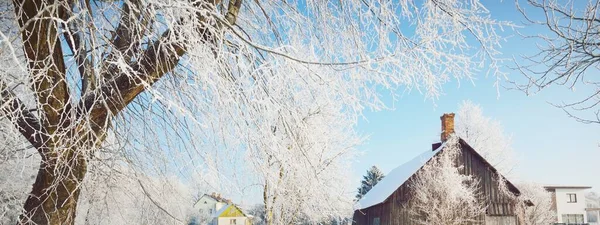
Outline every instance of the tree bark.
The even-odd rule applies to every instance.
[[[272,202],[270,205],[269,202],[268,194],[269,190],[268,181],[265,181],[263,192],[264,203],[265,211],[265,219],[266,225],[272,225],[273,219],[272,207],[269,206],[272,205]]]
[[[19,224],[59,224],[72,225],[75,221],[77,203],[80,192],[79,186],[83,179],[87,171],[87,163],[84,157],[78,153],[77,149],[69,149],[61,155],[57,154],[57,151],[53,151],[42,159],[35,182],[31,193],[27,199],[24,206],[24,214],[21,215]]]

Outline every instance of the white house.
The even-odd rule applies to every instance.
[[[208,217],[209,217],[219,210],[224,206],[227,205],[227,199],[221,197],[221,195],[216,193],[213,193],[209,195],[206,194],[202,195],[194,205],[194,209],[201,215]]]
[[[588,223],[588,220],[586,210],[586,203],[585,190],[592,188],[588,186],[566,186],[554,185],[552,186],[545,186],[544,188],[548,191],[552,193],[552,198],[554,205],[553,209],[555,210],[557,217],[557,222],[567,224],[581,224]]]
[[[239,207],[234,204],[229,200],[222,197],[217,193],[213,193],[210,195],[206,194],[202,195],[194,205],[194,209],[198,212],[198,216],[195,222],[197,224],[220,225],[250,225],[251,223],[252,216],[245,214]]]

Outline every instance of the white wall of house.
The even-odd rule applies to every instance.
[[[213,198],[207,195],[203,195],[194,205],[194,209],[197,214],[196,217],[202,225],[212,220],[215,215],[213,215],[223,207],[227,205],[227,203],[217,201]],[[215,222],[211,222],[211,224],[213,223]]]
[[[566,222],[562,215],[571,214],[583,215],[585,224],[587,221],[587,217],[585,209],[586,207],[585,189],[567,188],[556,188],[555,190],[556,202],[556,206],[558,222],[562,223]],[[576,202],[571,201],[570,195],[575,194]]]
[[[210,215],[215,212],[216,208],[217,201],[210,197],[205,195],[203,195],[196,203],[194,206],[194,209],[198,212],[202,214],[206,214]]]
[[[218,225],[246,225],[248,222],[248,218],[244,217],[221,217],[219,218],[218,219]],[[235,223],[234,221],[235,219]]]

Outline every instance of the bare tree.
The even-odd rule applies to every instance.
[[[517,164],[515,158],[514,151],[512,148],[512,141],[510,136],[506,134],[500,122],[491,118],[484,116],[481,106],[470,101],[464,101],[459,106],[456,122],[456,134],[467,142],[495,168],[496,168],[505,176],[510,174]]]
[[[460,153],[460,148],[457,137],[452,135],[445,144],[444,150],[433,158],[427,163],[422,168],[411,181],[412,185],[410,187],[412,195],[411,199],[408,204],[409,214],[414,222],[418,224],[441,225],[454,225],[476,223],[479,217],[485,214],[487,206],[481,199],[479,191],[479,180],[472,176],[461,173],[462,168],[456,165],[456,158]]]
[[[524,56],[524,60],[518,59],[517,68],[528,80],[524,83],[514,83],[516,88],[528,94],[537,92],[552,86],[564,86],[572,90],[578,87],[584,90],[591,89],[584,98],[570,102],[554,103],[552,104],[562,109],[570,116],[583,123],[600,123],[600,80],[596,74],[600,64],[600,37],[599,33],[600,25],[600,13],[598,9],[600,2],[596,0],[582,1],[528,0],[526,6],[521,6],[517,0],[517,8],[525,17],[530,29],[543,29],[549,32],[532,35],[522,34],[526,38],[536,40],[538,49],[537,53],[528,56]],[[591,116],[586,114],[592,112]]]
[[[284,142],[290,143],[287,148],[272,149],[270,154],[264,154],[264,151],[254,151],[252,158],[262,158],[261,163],[255,165],[256,170],[260,172],[263,183],[263,200],[266,224],[283,224],[318,223],[333,216],[348,215],[352,214],[352,194],[349,179],[350,163],[354,148],[360,140],[356,137],[347,123],[343,122],[348,120],[334,107],[326,107],[320,106],[321,100],[317,100],[305,106],[306,116],[302,117],[297,125],[302,127],[293,127],[288,124],[281,124],[272,131],[274,139],[280,139],[295,138]],[[306,207],[319,204],[321,207]],[[264,145],[263,149],[272,147]]]
[[[553,209],[552,194],[544,189],[541,185],[533,183],[522,183],[518,185],[518,187],[522,194],[519,198],[522,205],[517,209],[522,210],[521,214],[522,213],[525,224],[537,225],[550,224],[556,222],[556,214]]]
[[[495,30],[511,24],[491,19],[487,10],[479,1],[447,0],[384,2],[374,0],[329,2],[324,1],[162,0],[15,0],[0,2],[0,120],[13,126],[2,133],[16,144],[6,147],[35,149],[41,159],[33,187],[24,204],[21,223],[52,224],[74,224],[83,180],[96,162],[113,159],[129,164],[138,173],[160,176],[189,176],[183,168],[210,167],[231,181],[232,186],[243,189],[238,182],[265,174],[269,177],[287,177],[298,185],[311,176],[323,182],[339,176],[334,172],[344,167],[330,160],[344,159],[352,150],[334,149],[330,142],[352,137],[351,129],[364,107],[381,108],[376,92],[378,87],[395,88],[399,86],[418,89],[429,97],[438,98],[443,84],[452,78],[470,78],[487,62],[494,70],[500,37]],[[310,127],[302,119],[319,107],[341,119],[336,126],[321,126],[318,135],[331,135],[334,139],[320,139],[307,134]],[[228,156],[232,162],[246,162],[250,165],[224,167],[219,159]],[[277,188],[285,193],[293,193],[301,199],[308,196],[298,190]],[[107,137],[112,137],[119,148],[105,148]],[[289,160],[288,155],[306,157],[304,161]],[[232,171],[242,171],[244,175],[231,177]],[[274,180],[257,178],[260,183]],[[276,175],[282,168],[287,175]],[[280,129],[281,133],[273,132],[273,127]],[[411,32],[402,32],[406,26]]]

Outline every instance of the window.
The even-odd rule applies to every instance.
[[[562,214],[562,222],[568,224],[583,224],[584,222],[584,215],[582,214]]]
[[[237,224],[236,221],[237,223],[236,219],[230,219],[230,224],[233,225]]]
[[[380,219],[381,218],[377,217],[373,219],[373,225],[380,225]]]
[[[568,203],[575,203],[577,202],[577,198],[576,194],[567,194],[568,199]]]

